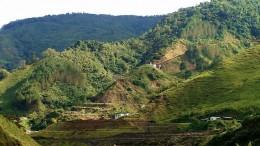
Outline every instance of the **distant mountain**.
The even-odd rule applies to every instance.
[[[20,60],[25,60],[29,63],[33,55],[39,56],[42,51],[48,48],[54,48],[59,51],[64,50],[68,46],[79,40],[96,40],[108,42],[119,41],[138,36],[155,26],[158,22],[162,20],[164,16],[121,16],[99,15],[80,13],[73,13],[71,14],[55,15],[36,18],[31,18],[12,22],[3,26],[0,31],[0,66],[3,66],[8,69],[12,69],[17,67]]]

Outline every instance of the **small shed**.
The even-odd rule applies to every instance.
[[[130,116],[130,113],[124,112],[118,112],[120,113],[116,113],[116,114],[112,116],[112,119],[118,119],[122,117],[129,116]]]
[[[213,117],[215,116],[211,117],[210,118],[211,121],[217,120],[220,120],[222,118],[218,117]]]

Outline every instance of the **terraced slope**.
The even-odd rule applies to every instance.
[[[77,120],[75,121],[65,122],[54,124],[48,127],[44,130],[32,134],[32,137],[44,146],[56,146],[71,145],[75,146],[82,145],[96,145],[109,146],[114,144],[119,145],[159,145],[163,144],[168,145],[175,145],[179,144],[186,145],[191,145],[194,143],[202,141],[208,136],[212,135],[212,133],[204,131],[200,132],[180,132],[180,129],[185,129],[190,124],[178,124],[174,123],[168,124],[164,124],[148,123],[144,121],[135,121],[113,120]]]

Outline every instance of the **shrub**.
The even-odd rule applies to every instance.
[[[4,69],[0,69],[0,81],[7,77],[8,75],[8,71]]]
[[[151,73],[147,73],[147,77],[152,81],[156,80],[162,77],[160,75],[155,73],[156,72],[149,72]]]
[[[192,72],[190,70],[186,70],[184,73],[184,78],[186,79],[190,77],[191,75],[192,77]]]
[[[135,85],[143,88],[146,89],[148,88],[147,84],[140,80],[134,80],[133,83]]]
[[[209,123],[205,122],[197,121],[193,121],[195,122],[192,122],[190,126],[189,126],[187,130],[192,131],[200,131],[207,130],[209,126]]]

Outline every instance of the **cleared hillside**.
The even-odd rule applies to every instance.
[[[136,68],[131,71],[123,76],[119,76],[116,82],[108,89],[102,94],[98,97],[98,101],[101,102],[107,103],[111,103],[116,110],[120,111],[126,111],[134,113],[136,113],[149,102],[151,96],[157,95],[157,94],[171,86],[175,85],[176,79],[173,77],[169,76],[159,69],[150,64],[146,64]]]

